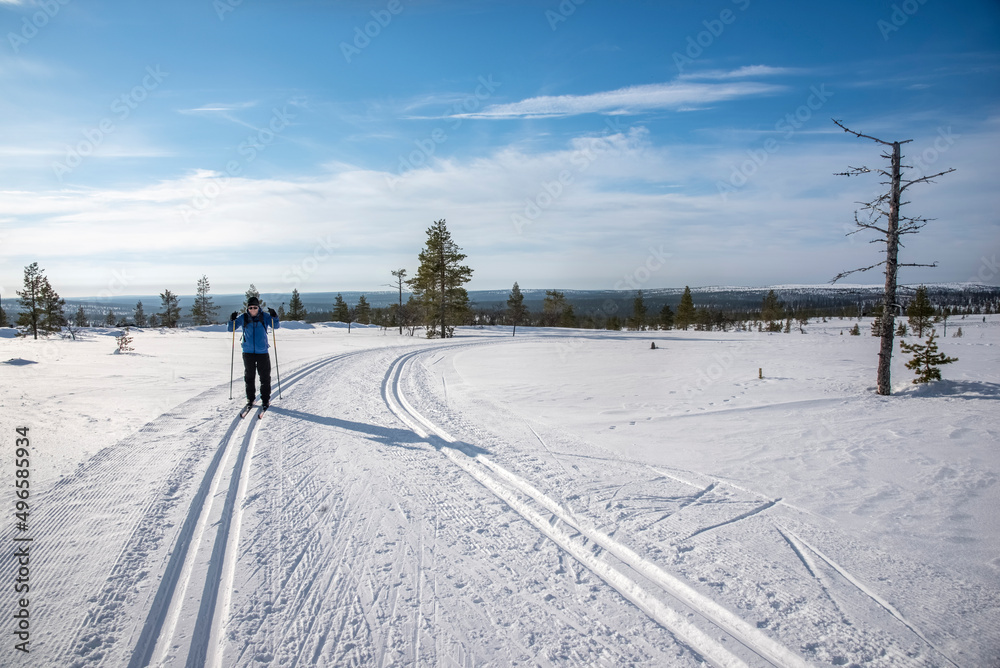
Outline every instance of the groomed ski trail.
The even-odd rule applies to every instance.
[[[606,582],[710,663],[722,667],[748,665],[686,618],[682,611],[674,609],[652,596],[623,569],[619,569],[594,555],[589,543],[599,546],[636,572],[644,576],[772,665],[787,668],[804,668],[809,665],[799,656],[750,625],[734,614],[592,526],[583,518],[578,517],[563,503],[547,496],[533,487],[529,482],[492,461],[481,453],[472,453],[448,433],[414,409],[407,400],[401,388],[401,377],[405,368],[414,358],[428,353],[421,351],[406,354],[395,360],[386,375],[383,385],[383,397],[394,414],[423,438],[439,438],[446,443],[439,448],[446,456],[499,497],[547,537]],[[524,497],[532,500],[545,511],[568,527],[564,529],[529,504]]]

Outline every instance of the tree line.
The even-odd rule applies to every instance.
[[[293,290],[287,310],[283,302],[277,309],[280,320],[319,322],[329,320],[348,324],[374,325],[412,335],[423,327],[428,337],[453,337],[456,326],[510,326],[515,336],[518,327],[555,327],[634,331],[671,329],[707,331],[750,330],[773,332],[803,331],[812,319],[874,316],[874,331],[881,331],[881,304],[868,301],[854,306],[823,306],[798,300],[787,304],[771,289],[757,307],[722,308],[713,305],[697,306],[688,285],[675,306],[661,300],[651,303],[639,289],[628,304],[610,301],[596,306],[575,306],[562,290],[547,290],[540,307],[529,308],[516,281],[504,302],[483,309],[471,303],[464,287],[474,271],[463,263],[466,258],[441,219],[428,228],[426,244],[418,256],[418,269],[411,279],[406,268],[391,270],[392,286],[399,299],[388,307],[373,307],[363,293],[355,304],[348,304],[339,292],[328,310],[308,312],[297,289]],[[140,300],[129,317],[109,309],[102,321],[91,321],[81,305],[71,319],[64,314],[65,304],[36,262],[25,268],[23,291],[18,291],[20,310],[16,325],[36,336],[66,327],[94,325],[177,328],[183,316],[178,297],[168,289],[160,294],[159,310],[149,314]],[[997,310],[992,302],[930,306],[928,289],[921,285],[909,303],[932,311],[930,316],[946,323],[950,315],[993,312]],[[220,307],[214,304],[208,277],[204,275],[197,281],[195,298],[187,316],[195,326],[217,324]],[[260,292],[251,284],[243,300],[255,295],[260,300]],[[8,326],[7,315],[0,306],[0,326]],[[901,323],[896,335],[906,335],[905,324]],[[934,295],[935,300],[946,302],[945,295]],[[916,327],[921,337],[923,327]]]

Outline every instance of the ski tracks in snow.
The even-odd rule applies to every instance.
[[[86,613],[71,633],[38,641],[54,665],[89,666],[448,665],[519,662],[535,665],[627,665],[803,666],[818,663],[875,666],[934,665],[951,659],[895,607],[815,546],[817,533],[780,499],[768,499],[728,482],[626,460],[469,399],[442,362],[470,343],[443,343],[437,346],[356,351],[305,364],[282,380],[286,398],[272,406],[265,420],[220,419],[231,403],[201,396],[162,416],[125,442],[124,458],[101,455],[47,493],[47,528],[56,542],[40,572],[63,574],[44,585]],[[118,516],[121,551],[78,564],[74,549],[104,516]],[[151,486],[135,474],[169,453],[168,475]]]
[[[416,352],[398,358],[389,369],[383,385],[383,396],[393,413],[423,438],[437,438],[444,442],[439,449],[451,460],[501,499],[538,530],[662,626],[668,629],[686,646],[713,665],[726,667],[748,665],[716,639],[720,631],[731,636],[760,658],[775,666],[800,667],[808,665],[802,658],[726,609],[595,527],[585,519],[572,512],[565,504],[542,493],[529,482],[480,453],[474,452],[412,407],[402,390],[401,377],[405,366],[422,353]],[[677,610],[650,593],[632,572],[639,574],[684,605]],[[716,626],[713,633],[707,633],[687,618],[690,609]],[[594,545],[612,555],[627,569],[614,564],[594,553]],[[695,534],[714,528],[709,526]]]

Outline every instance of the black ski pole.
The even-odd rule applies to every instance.
[[[229,399],[232,400],[233,396],[232,392],[234,371],[235,344],[235,320],[232,321],[233,331],[232,353],[231,356],[231,370],[230,391],[230,395]]]
[[[275,328],[272,323],[272,336],[274,344],[275,356],[275,365],[277,380],[279,399],[281,398],[280,379],[280,368],[278,364],[278,359]]]

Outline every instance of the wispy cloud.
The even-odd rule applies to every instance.
[[[633,114],[646,111],[671,109],[678,110],[729,100],[751,96],[774,94],[785,90],[784,86],[752,82],[714,83],[689,83],[680,81],[627,87],[614,90],[583,95],[542,96],[506,104],[491,105],[478,112],[453,115],[460,118],[499,119],[560,117],[594,113],[603,114]]]
[[[257,105],[257,102],[242,102],[229,104],[219,103],[207,104],[200,107],[189,109],[183,109],[179,111],[182,113],[190,114],[201,113],[217,113],[226,114],[235,111],[251,108]]]
[[[772,76],[800,74],[806,71],[798,68],[775,67],[763,65],[751,65],[732,70],[709,70],[679,75],[678,80],[731,80],[762,76]]]

